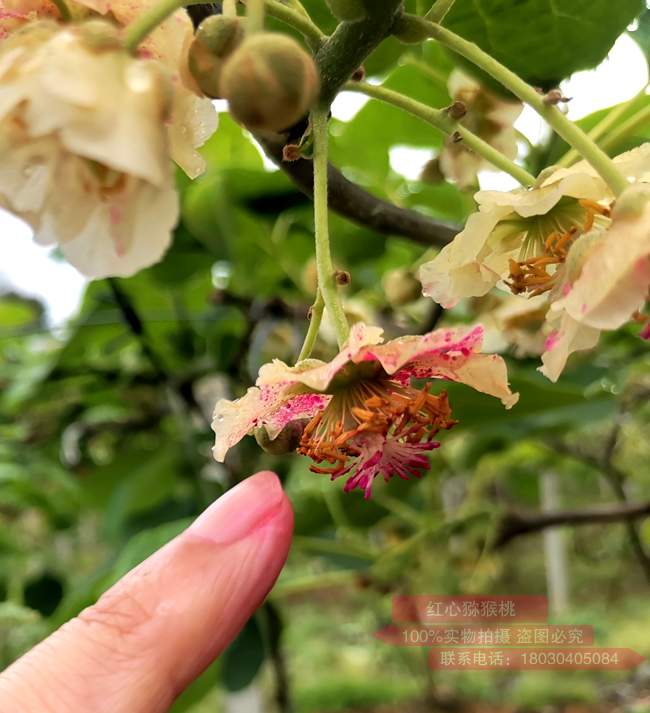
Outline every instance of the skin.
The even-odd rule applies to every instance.
[[[264,471],[245,480],[211,505],[188,529],[125,576],[98,600],[8,668],[0,677],[0,711],[20,711],[24,713],[157,713],[167,711],[177,696],[227,647],[269,592],[285,562],[289,550],[293,525],[293,511],[276,475]]]

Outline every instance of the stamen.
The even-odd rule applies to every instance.
[[[554,285],[558,267],[564,263],[571,247],[579,235],[589,232],[593,228],[597,216],[610,217],[611,209],[590,200],[582,199],[577,202],[585,211],[584,224],[580,227],[574,225],[564,232],[557,230],[550,233],[545,240],[542,254],[532,258],[520,261],[510,259],[509,270],[509,279],[505,282],[515,295],[525,293],[530,297],[539,295],[552,289]]]
[[[366,396],[360,404],[343,408],[348,404],[335,403],[336,396],[325,410],[314,417],[304,430],[297,452],[310,458],[317,464],[329,463],[330,467],[319,465],[309,466],[312,472],[330,475],[334,479],[351,471],[356,466],[368,467],[368,462],[358,463],[362,452],[367,449],[368,443],[393,443],[393,450],[408,453],[408,462],[391,465],[391,473],[404,477],[409,473],[414,474],[427,467],[428,461],[417,453],[437,447],[433,440],[439,430],[451,428],[457,422],[452,419],[447,394],[434,395],[429,393],[426,387],[419,391],[390,382],[384,382],[380,394],[378,386],[366,384],[361,390]],[[377,458],[376,466],[382,459]]]

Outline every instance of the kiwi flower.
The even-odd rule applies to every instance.
[[[120,27],[142,11],[146,3],[98,2],[68,3],[77,22],[59,24],[57,9],[46,0],[0,0],[0,148],[3,158],[0,168],[0,205],[30,223],[40,244],[58,244],[65,257],[85,275],[95,278],[113,275],[126,276],[159,260],[168,247],[179,212],[172,159],[194,178],[205,166],[196,149],[216,128],[216,116],[209,100],[197,94],[185,66],[187,50],[192,37],[192,24],[184,10],[165,22],[148,37],[136,58],[121,48]],[[110,14],[110,20],[100,19],[100,13]]]
[[[453,100],[461,102],[465,105],[467,113],[459,122],[469,129],[508,158],[513,160],[517,155],[517,142],[514,124],[524,108],[520,102],[504,100],[491,92],[459,69],[454,69],[449,76],[448,89]],[[444,176],[456,182],[462,187],[475,186],[477,174],[480,170],[492,167],[487,161],[471,150],[461,141],[454,141],[454,137],[448,137],[439,156],[439,166]]]
[[[469,329],[441,329],[422,336],[406,336],[382,344],[382,329],[358,323],[352,327],[349,340],[330,363],[308,358],[292,368],[277,360],[262,367],[255,385],[236,401],[220,400],[215,407],[213,426],[216,436],[213,452],[216,460],[223,461],[227,451],[244,437],[262,429],[271,441],[298,425],[298,435],[293,444],[297,452],[312,459],[312,472],[330,475],[332,480],[346,475],[345,492],[360,488],[370,498],[373,480],[380,475],[387,481],[395,476],[405,479],[421,476],[429,467],[427,453],[438,447],[437,433],[455,426],[446,392],[431,393],[428,384],[418,386],[411,383],[439,379],[462,383],[500,399],[508,409],[519,399],[509,390],[505,363],[499,356],[480,353],[484,330],[479,326]]]
[[[545,296],[550,307],[544,329],[549,333],[545,352],[555,351],[554,355],[543,360],[542,372],[554,381],[558,378],[571,352],[593,347],[597,341],[600,328],[589,317],[587,308],[581,315],[572,300],[560,302],[573,288],[593,250],[609,255],[587,271],[581,285],[588,279],[595,289],[609,283],[609,278],[595,273],[605,269],[604,260],[618,261],[626,241],[613,253],[610,248],[621,232],[613,224],[614,197],[607,185],[584,161],[568,169],[552,169],[541,176],[536,186],[530,190],[520,189],[509,192],[483,191],[475,195],[480,210],[470,217],[464,230],[431,261],[421,266],[419,275],[425,293],[446,308],[453,307],[461,298],[484,296],[497,284],[517,295],[528,297]],[[641,185],[650,179],[650,143],[616,157],[617,168],[632,182]],[[650,227],[642,211],[634,221],[634,230],[646,235]],[[616,266],[626,270],[627,261],[619,261]],[[564,304],[571,306],[571,313],[564,311]],[[564,314],[564,327],[558,323]]]
[[[547,316],[547,323],[551,329],[546,340],[541,371],[553,380],[557,379],[572,351],[592,348],[598,342],[601,330],[615,330],[634,319],[647,325],[640,331],[643,339],[650,323],[641,313],[650,293],[650,184],[640,183],[629,188],[618,198],[612,209],[610,227],[602,232],[594,231],[582,237],[571,250],[557,286]]]

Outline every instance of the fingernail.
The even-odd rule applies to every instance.
[[[264,471],[251,476],[228,491],[203,512],[187,531],[196,536],[208,539],[219,544],[233,543],[246,537],[269,521],[278,509],[285,497],[278,477],[270,471]]]

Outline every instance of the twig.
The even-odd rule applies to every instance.
[[[383,235],[401,236],[426,246],[441,246],[447,244],[462,229],[458,226],[435,220],[413,210],[401,208],[389,202],[380,199],[346,178],[337,168],[330,164],[328,170],[329,208],[340,215],[360,225]],[[266,153],[289,177],[302,192],[309,197],[313,197],[313,165],[311,160],[302,158],[293,162],[284,162],[282,154],[283,144],[269,141],[261,141]]]
[[[496,549],[504,546],[517,537],[538,532],[548,528],[569,525],[575,526],[602,523],[625,522],[650,516],[650,502],[635,504],[627,503],[618,505],[596,506],[579,510],[558,511],[554,512],[526,513],[512,511],[505,514],[501,519],[493,546]]]
[[[627,475],[613,464],[612,458],[616,445],[617,435],[613,442],[610,436],[606,450],[610,456],[602,457],[571,447],[560,439],[547,439],[546,443],[555,451],[588,465],[599,471],[608,483],[620,503],[627,504],[628,500],[624,485]],[[634,522],[628,521],[626,527],[630,544],[647,580],[650,584],[650,557],[646,551],[637,528]],[[613,430],[617,430],[620,426],[616,424]]]

